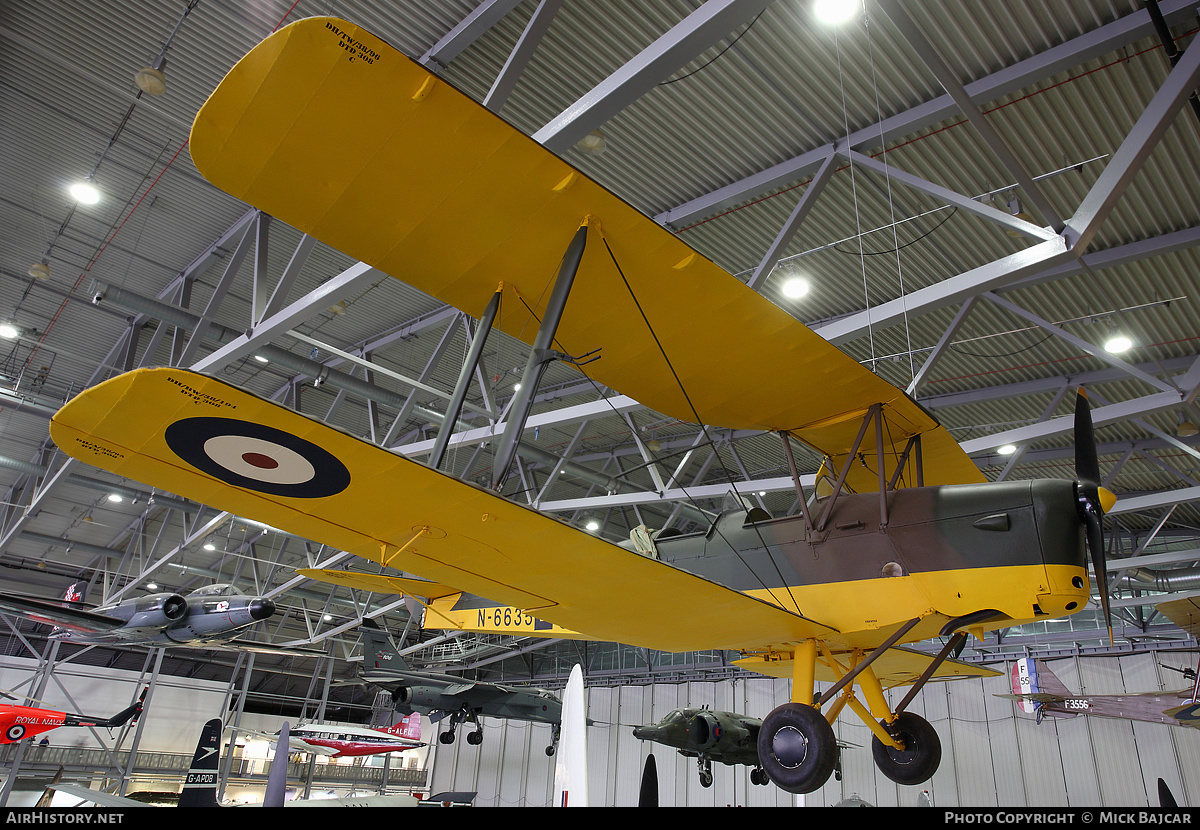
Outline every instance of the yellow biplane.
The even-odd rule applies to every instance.
[[[497,450],[491,488],[473,484],[397,455],[200,373],[174,368],[138,370],[96,385],[63,407],[50,426],[56,444],[72,456],[127,477],[345,550],[372,562],[510,607],[576,636],[667,651],[732,650],[746,669],[792,680],[792,700],[767,715],[758,739],[763,768],[775,784],[796,794],[818,789],[833,769],[838,754],[831,723],[847,705],[873,730],[876,764],[895,781],[912,785],[931,777],[941,756],[937,735],[927,722],[904,708],[928,680],[996,674],[954,659],[969,634],[1074,613],[1089,601],[1086,547],[1102,558],[1096,461],[1085,400],[1080,397],[1080,481],[988,483],[944,428],[920,406],[597,183],[366,30],[334,18],[309,18],[270,35],[231,70],[195,118],[190,147],[197,169],[216,186],[311,236],[531,344],[530,365]],[[538,378],[549,360],[599,354],[586,373],[659,413],[697,424],[777,432],[790,461],[795,441],[823,454],[832,492],[810,501],[792,464],[803,515],[772,518],[741,510],[724,513],[703,533],[651,538],[637,549],[608,542],[499,496]],[[949,638],[936,656],[900,647],[937,636]],[[388,578],[358,574],[374,591],[405,591]],[[884,689],[913,685],[898,707],[890,707]],[[508,304],[501,320],[493,313],[501,296]],[[816,681],[834,684],[818,697]]]

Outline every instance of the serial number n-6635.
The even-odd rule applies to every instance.
[[[478,613],[478,625],[482,627],[489,625],[496,627],[533,627],[536,621],[531,614],[509,607],[498,607],[491,609],[480,609]]]

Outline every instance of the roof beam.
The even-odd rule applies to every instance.
[[[764,10],[774,0],[709,0],[606,79],[576,101],[534,134],[532,138],[555,152],[563,152],[620,112],[683,66],[697,57],[732,31]]]
[[[1114,51],[1142,38],[1154,36],[1155,30],[1149,14],[1143,9],[966,85],[965,90],[972,101],[987,101],[1024,88],[1033,83]],[[660,224],[680,228],[769,191],[795,182],[818,167],[825,158],[826,148],[816,148],[654,216]],[[954,115],[960,111],[950,95],[946,94],[850,134],[845,145],[852,149],[865,150],[911,134]],[[1169,26],[1195,17],[1195,0],[1164,0],[1158,4]]]

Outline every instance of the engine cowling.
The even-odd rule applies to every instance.
[[[725,748],[739,745],[749,737],[749,731],[739,723],[721,718],[711,711],[703,711],[698,713],[689,720],[687,728],[689,748],[699,752],[711,752],[718,748]]]
[[[128,618],[127,628],[161,628],[183,619],[188,613],[187,601],[182,595],[170,593],[161,593],[139,598],[134,604],[132,611]]]

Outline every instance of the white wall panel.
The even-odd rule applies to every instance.
[[[1086,806],[1137,807],[1158,806],[1157,779],[1162,776],[1183,805],[1200,795],[1200,731],[1174,726],[1081,716],[1073,719],[1046,718],[1041,724],[1000,695],[1009,693],[1008,664],[996,664],[1003,676],[928,685],[909,707],[935,725],[943,746],[943,763],[933,778],[921,786],[899,786],[876,771],[871,752],[872,732],[846,709],[837,721],[834,734],[849,745],[843,752],[841,780],[833,776],[820,791],[800,797],[749,783],[748,768],[714,764],[714,786],[700,787],[696,762],[664,746],[634,740],[632,726],[657,721],[670,710],[687,705],[705,705],[760,717],[790,698],[790,682],[754,676],[718,683],[700,682],[586,689],[588,716],[596,722],[588,731],[590,792],[592,805],[635,806],[645,757],[652,751],[657,763],[662,806],[831,806],[854,795],[876,806],[915,806],[922,790],[928,791],[935,806],[1074,807]],[[451,747],[437,745],[432,762],[432,789],[477,789],[479,806],[540,806],[550,804],[554,768],[544,753],[549,727],[486,719],[484,747],[471,747],[461,740]],[[1186,666],[1190,659],[1166,654],[1054,660],[1048,665],[1070,690],[1092,693],[1133,693],[1183,687],[1182,676],[1160,665]],[[906,690],[888,692],[889,701],[895,706]]]

